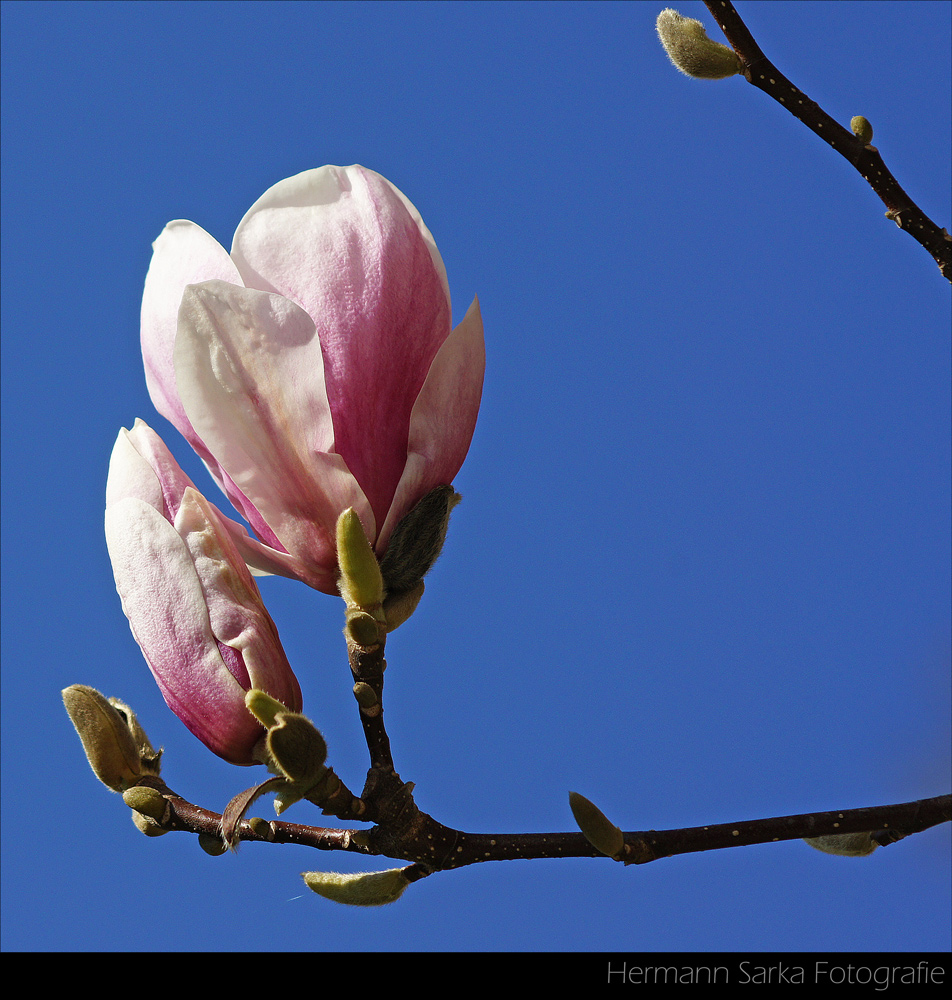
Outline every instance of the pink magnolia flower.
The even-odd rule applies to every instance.
[[[256,546],[241,526],[223,517],[194,487],[155,432],[140,420],[131,431],[121,430],[112,454],[107,482],[106,537],[118,592],[134,635],[170,708],[201,741],[217,754],[233,764],[256,764],[253,751],[265,730],[245,706],[245,692],[253,688],[263,690],[295,712],[302,708],[301,692],[236,540],[243,536],[247,545]]]
[[[453,481],[469,448],[480,401],[485,360],[482,327],[477,301],[454,330],[445,268],[432,237],[412,203],[383,177],[362,167],[325,166],[281,181],[259,198],[238,225],[230,254],[200,227],[188,221],[170,222],[156,242],[142,302],[142,345],[147,382],[155,406],[188,440],[264,545],[245,555],[257,570],[295,577],[324,592],[337,594],[336,521],[341,511],[353,506],[380,558],[397,523],[428,491]]]

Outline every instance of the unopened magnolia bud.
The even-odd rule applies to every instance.
[[[574,818],[583,834],[596,850],[610,857],[617,859],[624,851],[624,837],[622,831],[608,820],[606,816],[589,800],[577,793],[569,792],[569,799]]]
[[[676,68],[687,75],[702,79],[722,79],[742,72],[741,60],[732,49],[709,38],[701,22],[681,15],[675,10],[669,8],[662,11],[658,16],[656,24],[658,35],[669,58]]]
[[[147,786],[140,786],[130,788],[123,792],[123,800],[131,809],[148,817],[161,824],[167,822],[171,810],[168,802],[157,789]]]
[[[340,516],[337,523],[337,543],[340,574],[339,587],[341,595],[348,606],[371,610],[378,608],[383,599],[383,581],[379,564],[356,511],[349,507]]]
[[[403,518],[395,527],[380,565],[389,596],[414,589],[432,567],[441,552],[446,536],[451,511],[461,499],[451,485],[437,486],[423,497]]]
[[[873,134],[872,126],[866,118],[862,116],[856,116],[851,119],[851,130],[857,138],[867,145],[872,142]]]
[[[403,869],[398,868],[374,873],[345,874],[330,872],[310,872],[302,873],[304,879],[309,888],[323,897],[338,903],[359,906],[372,906],[388,904],[397,900],[409,884]]]
[[[828,835],[815,838],[805,838],[805,842],[810,846],[825,853],[836,855],[852,857],[859,857],[871,855],[879,845],[872,839],[869,831],[859,833]]]
[[[158,775],[160,752],[154,750],[131,709],[116,699],[107,699],[96,690],[84,685],[72,685],[62,691],[64,704],[81,740],[90,765],[98,779],[114,791],[121,792],[133,786],[143,775]]]

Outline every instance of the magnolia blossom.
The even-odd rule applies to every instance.
[[[242,527],[226,518],[197,491],[156,434],[139,420],[131,431],[121,430],[112,454],[107,484],[106,539],[123,610],[170,709],[214,752],[233,764],[255,764],[253,750],[265,731],[245,706],[245,692],[253,688],[263,690],[295,712],[302,708],[301,692],[236,540],[244,536],[247,544],[253,544]]]
[[[253,204],[237,228],[230,254],[198,225],[185,221],[170,222],[156,242],[142,302],[142,346],[148,387],[156,408],[185,436],[257,535],[256,545],[244,540],[242,554],[256,570],[295,577],[322,591],[337,594],[336,518],[353,506],[379,558],[383,555],[395,525],[427,492],[452,482],[468,451],[478,411],[485,363],[482,325],[476,300],[454,330],[445,267],[432,237],[412,203],[383,177],[362,167],[325,166],[280,181]]]

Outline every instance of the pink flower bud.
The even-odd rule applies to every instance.
[[[337,594],[336,521],[343,510],[353,506],[380,558],[398,521],[435,486],[451,484],[467,453],[478,413],[484,369],[483,329],[476,300],[454,331],[445,269],[433,239],[411,202],[382,176],[358,166],[326,166],[278,182],[251,207],[235,233],[231,254],[191,221],[170,222],[156,242],[142,303],[142,346],[148,386],[155,406],[186,436],[263,544],[256,555],[243,553],[256,568],[299,578],[323,592]]]
[[[223,517],[194,487],[155,433],[140,420],[131,431],[121,431],[113,451],[107,484],[106,539],[123,610],[169,707],[204,744],[228,762],[245,765],[256,763],[252,752],[265,730],[245,706],[245,692],[253,688],[263,690],[296,713],[302,708],[301,692],[240,549],[253,553],[260,546],[241,526]]]

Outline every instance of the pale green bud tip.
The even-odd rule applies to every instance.
[[[348,874],[329,872],[303,872],[303,878],[310,889],[325,898],[338,903],[357,906],[374,906],[387,904],[396,901],[410,883],[406,877],[403,869],[398,868],[379,872]]]
[[[349,606],[367,609],[377,608],[383,600],[383,580],[379,564],[356,511],[351,507],[340,515],[337,524],[337,543],[340,574],[339,588],[342,596]]]
[[[122,792],[134,785],[142,775],[158,773],[158,756],[152,748],[131,711],[115,699],[108,699],[96,690],[84,685],[72,685],[61,692],[65,707],[81,740],[90,765],[98,779],[113,791]]]
[[[867,145],[872,142],[873,134],[872,126],[866,118],[862,116],[856,116],[851,119],[851,130],[857,138]]]
[[[608,820],[606,816],[589,800],[577,793],[569,792],[570,806],[577,824],[586,838],[596,850],[612,858],[618,858],[624,851],[624,837],[622,831]]]
[[[676,68],[687,75],[702,79],[722,79],[742,72],[741,60],[732,49],[709,38],[701,22],[681,15],[669,7],[659,14],[656,25],[660,40],[669,58]]]
[[[250,689],[245,696],[245,703],[247,708],[265,728],[271,728],[276,724],[278,715],[288,713],[290,709],[263,691],[256,689]]]
[[[879,845],[874,841],[868,832],[847,834],[829,835],[814,838],[805,838],[805,842],[810,846],[825,853],[851,857],[859,857],[871,855]]]

